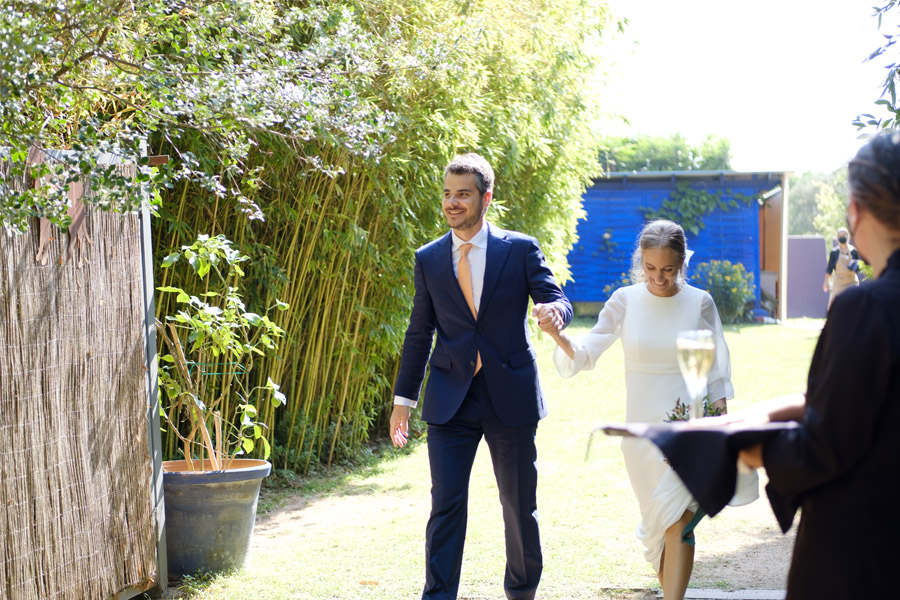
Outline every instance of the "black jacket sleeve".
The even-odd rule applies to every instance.
[[[889,400],[892,363],[892,352],[888,325],[882,321],[882,313],[874,299],[861,288],[853,288],[836,297],[814,353],[808,377],[805,415],[801,427],[768,440],[763,447],[764,464],[770,481],[767,491],[781,526],[790,525],[794,512],[808,492],[840,477],[852,470],[869,451],[885,405]]]

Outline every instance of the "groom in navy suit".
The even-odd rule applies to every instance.
[[[508,599],[533,600],[542,570],[536,501],[537,470],[535,438],[538,421],[547,414],[527,325],[528,297],[535,301],[533,312],[542,326],[565,328],[573,316],[572,307],[555,281],[535,238],[489,225],[484,218],[493,195],[494,172],[485,159],[475,153],[456,156],[445,169],[442,209],[451,231],[416,251],[414,304],[404,342],[390,427],[391,438],[398,447],[406,444],[410,411],[416,406],[426,368],[430,362],[430,374],[423,400],[422,418],[427,424],[427,443],[432,482],[432,508],[426,531],[426,581],[422,599],[457,599],[466,529],[469,479],[478,444],[484,436],[490,451],[504,518],[507,562],[503,586]]]

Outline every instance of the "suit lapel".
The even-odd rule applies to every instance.
[[[453,269],[452,246],[452,238],[449,232],[444,237],[440,239],[435,247],[435,251],[433,255],[435,266],[435,272],[440,281],[442,281],[450,297],[459,308],[462,311],[471,318],[471,312],[459,286],[458,281]]]
[[[500,274],[505,264],[511,247],[507,233],[503,230],[489,225],[484,278],[478,314],[482,314],[495,289]]]

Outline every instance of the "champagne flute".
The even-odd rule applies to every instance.
[[[702,400],[707,381],[707,377],[713,363],[715,351],[715,343],[712,331],[706,329],[679,331],[676,343],[678,363],[690,396],[691,408],[691,420],[703,418],[703,405]]]

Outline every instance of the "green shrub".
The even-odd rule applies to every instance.
[[[723,323],[734,323],[743,321],[747,303],[753,301],[755,297],[755,287],[753,274],[747,272],[742,264],[728,261],[720,261],[715,260],[696,265],[691,278],[693,285],[710,293],[714,300]]]

